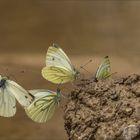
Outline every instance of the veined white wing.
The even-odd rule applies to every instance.
[[[33,95],[35,98],[36,101],[38,98],[43,98],[41,97],[47,96],[53,94],[57,95],[55,94],[57,93],[50,90],[42,89],[32,89],[34,90],[29,90],[29,93]]]
[[[7,80],[9,79],[6,77],[2,77],[0,74],[0,116],[9,117],[11,117],[15,115],[16,111],[16,98],[20,104],[25,107],[25,106],[29,106],[33,100],[34,98],[34,96],[30,94],[23,88],[15,82],[11,80]]]
[[[105,56],[105,57],[103,61],[97,70],[96,74],[96,78],[97,80],[109,78],[111,75],[111,71],[110,73],[111,69],[110,71],[111,67],[110,69],[110,61],[108,56]]]
[[[49,67],[53,66],[62,68],[67,70],[68,71],[73,71],[75,70],[72,64],[71,63],[70,59],[68,57],[65,53],[57,44],[53,44],[53,45],[49,47],[47,52],[46,59],[46,63],[47,67]]]
[[[15,98],[10,91],[9,92],[6,88],[2,89],[4,88],[0,88],[0,116],[7,117],[11,117],[15,115],[16,111],[16,102]]]
[[[29,92],[35,96],[36,98],[30,106],[29,106],[25,109],[26,113],[32,120],[36,122],[41,123],[48,121],[53,116],[56,106],[58,102],[59,96],[56,92],[54,92],[47,90],[30,90]]]
[[[46,67],[43,68],[41,72],[43,77],[47,80],[53,83],[57,84],[70,82],[76,80],[79,74],[79,73],[74,67],[71,63],[71,62],[67,56],[61,48],[55,44],[54,43],[52,47],[51,45],[48,49],[46,57]]]
[[[6,80],[5,87],[8,91],[10,91],[21,105],[25,107],[30,105],[34,99],[34,96],[33,96],[27,91],[22,87],[15,82],[10,80]]]

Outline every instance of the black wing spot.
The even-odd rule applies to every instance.
[[[25,96],[26,99],[29,97]]]
[[[13,108],[16,108],[16,106],[13,106]]]
[[[55,59],[53,56],[52,58],[53,62]]]

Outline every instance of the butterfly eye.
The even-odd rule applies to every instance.
[[[77,80],[80,76],[80,72],[78,71],[77,70],[75,76],[76,78]]]
[[[6,80],[4,79],[3,78],[0,82],[0,87],[3,87],[5,84]]]
[[[55,43],[53,43],[53,47],[58,48],[58,45]]]

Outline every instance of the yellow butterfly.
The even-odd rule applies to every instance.
[[[111,70],[110,61],[108,56],[105,56],[103,61],[99,67],[98,68],[95,76],[96,80],[101,80],[111,77],[112,73],[111,75]]]
[[[51,119],[54,113],[56,107],[59,103],[60,99],[60,91],[58,88],[57,92],[50,91],[48,90],[43,89],[39,90],[32,90],[28,91],[34,96],[35,96],[35,100],[25,109],[26,113],[30,119],[31,118],[34,121],[39,123],[43,123],[46,122]]]
[[[77,79],[77,78],[79,74],[79,73],[71,63],[71,62],[68,57],[64,52],[58,45],[54,44],[53,45],[49,47],[47,52],[46,59],[46,68],[45,66],[42,70],[42,76],[47,80],[53,83],[57,84],[71,82]]]

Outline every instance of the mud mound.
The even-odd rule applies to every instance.
[[[69,140],[140,140],[140,75],[130,75],[132,76],[124,77],[119,79],[113,80],[109,80],[96,82],[92,79],[87,79],[81,80],[79,84],[77,84],[75,88],[71,93],[65,109],[65,113],[64,117],[65,121],[65,128],[68,134]]]

